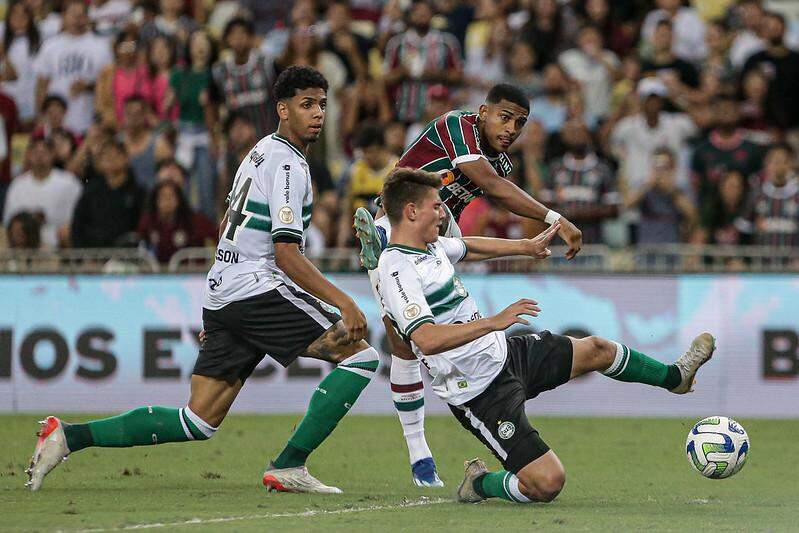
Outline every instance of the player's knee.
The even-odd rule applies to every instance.
[[[616,348],[615,344],[601,337],[591,335],[584,340],[590,344],[590,352],[591,368],[596,370],[606,368],[613,363],[616,355]]]
[[[543,502],[550,502],[554,500],[562,490],[565,483],[565,471],[562,469],[555,469],[549,472],[548,472],[536,480],[537,500]]]

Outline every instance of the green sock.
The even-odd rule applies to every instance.
[[[485,498],[498,497],[516,503],[527,503],[531,501],[520,492],[518,485],[518,479],[513,473],[503,470],[495,472],[490,472],[474,480],[473,485],[476,492],[481,496]]]
[[[217,430],[205,424],[185,408],[178,409],[154,406],[138,408],[117,416],[81,424],[63,424],[68,447],[71,453],[90,446],[107,447],[125,447],[160,444],[171,442],[183,442],[193,440],[206,440]]]
[[[668,389],[672,389],[678,386],[682,379],[681,373],[675,364],[667,365],[644,354],[619,343],[615,343],[617,347],[617,354],[615,360],[608,369],[602,373],[618,381],[643,383]]]
[[[372,347],[352,356],[341,363],[318,385],[310,401],[305,415],[284,449],[273,463],[274,468],[290,468],[304,465],[309,454],[319,446],[328,436],[353,405],[376,371],[379,363],[377,353]]]

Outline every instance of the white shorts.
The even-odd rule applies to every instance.
[[[381,319],[386,315],[382,300],[377,289],[379,281],[378,271],[376,270],[369,270],[368,273],[373,294],[381,313]],[[447,227],[444,233],[444,237],[462,237],[462,232],[446,206],[445,207],[449,214],[449,218]],[[391,225],[388,217],[385,215],[375,220],[375,225],[384,229],[386,233],[386,239],[390,242],[391,232]]]

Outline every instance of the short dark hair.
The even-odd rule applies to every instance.
[[[244,29],[249,35],[253,35],[255,32],[254,23],[250,19],[242,17],[235,17],[226,24],[223,33],[223,41],[226,41],[230,33],[237,27]]]
[[[316,70],[310,67],[304,66],[291,66],[280,73],[273,87],[273,94],[276,100],[290,99],[296,95],[297,91],[313,88],[320,88],[327,92],[328,88],[328,83],[324,76]]]
[[[156,175],[164,168],[169,167],[174,167],[178,168],[185,182],[189,176],[187,169],[182,165],[174,158],[167,158],[160,161],[156,164]]]
[[[42,106],[42,110],[47,110],[52,104],[56,104],[60,106],[65,110],[69,109],[66,101],[63,97],[53,94],[49,94],[45,99]]]
[[[363,149],[373,146],[385,146],[384,128],[380,125],[374,122],[367,122],[358,130],[353,139],[353,147]]]
[[[429,188],[439,189],[442,184],[442,179],[438,174],[408,167],[398,167],[391,171],[387,176],[382,189],[382,205],[392,224],[397,224],[401,221],[404,208],[409,203],[419,202]]]
[[[490,89],[486,97],[486,103],[496,104],[503,100],[513,103],[523,108],[529,113],[530,109],[530,104],[529,100],[523,91],[519,88],[513,85],[507,84],[497,84]]]
[[[789,157],[792,158],[794,157],[794,150],[791,145],[785,142],[777,142],[768,146],[766,153],[774,151],[782,151],[786,152]]]

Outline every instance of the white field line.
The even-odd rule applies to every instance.
[[[155,523],[135,524],[113,528],[103,528],[78,530],[74,533],[100,533],[104,532],[151,529],[198,525],[217,524],[242,521],[283,518],[300,518],[318,516],[338,515],[364,512],[387,511],[455,502],[454,500],[438,498],[434,499],[423,497],[415,500],[392,505],[378,505],[327,510],[308,510],[299,512],[279,513],[269,513],[224,517],[203,519],[198,518],[182,521],[166,523]]]

